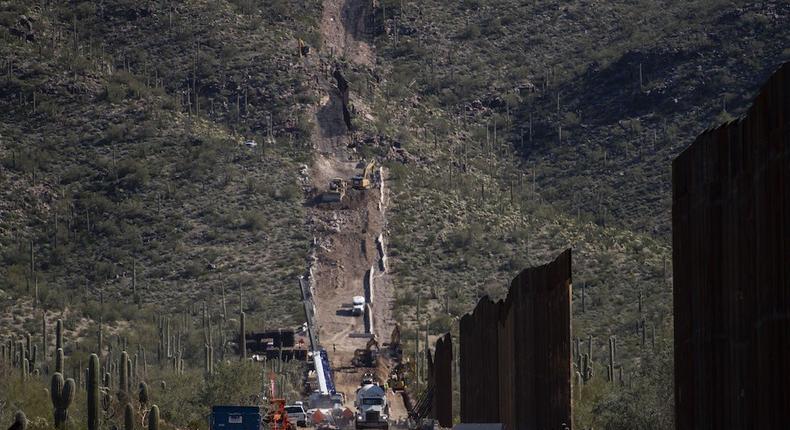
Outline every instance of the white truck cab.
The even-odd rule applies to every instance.
[[[353,306],[352,311],[352,315],[355,316],[360,316],[364,314],[365,298],[362,296],[354,296],[352,300]]]
[[[371,428],[382,429],[388,429],[389,425],[388,419],[389,407],[386,396],[385,390],[379,385],[369,380],[364,380],[362,386],[357,390],[355,405],[357,412],[355,422],[355,429],[367,429]]]

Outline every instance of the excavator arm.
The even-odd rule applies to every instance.
[[[362,175],[358,175],[353,178],[353,184],[354,188],[363,190],[367,190],[373,186],[374,173],[376,162],[375,164],[375,160],[371,160],[366,166],[363,171]]]

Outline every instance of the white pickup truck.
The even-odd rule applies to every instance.
[[[297,401],[292,405],[286,405],[285,410],[287,413],[290,420],[300,427],[307,427],[308,424],[307,413],[301,401]]]
[[[362,296],[354,296],[352,300],[352,316],[361,316],[364,314],[365,298]]]

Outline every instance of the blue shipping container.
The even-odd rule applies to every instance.
[[[261,430],[261,415],[260,408],[255,406],[213,406],[211,417],[211,430]]]

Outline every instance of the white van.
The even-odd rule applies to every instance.
[[[364,311],[365,299],[363,296],[354,296],[353,298],[353,302],[352,315],[355,316],[359,316],[363,315]]]

